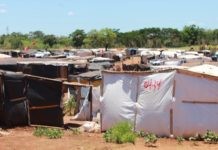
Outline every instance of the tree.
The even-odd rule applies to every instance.
[[[107,28],[103,28],[105,29],[101,29],[99,32],[98,36],[100,44],[100,45],[104,46],[106,51],[107,51],[108,47],[113,46],[113,45],[115,41],[117,36],[115,32],[111,29]]]
[[[54,46],[53,45],[57,43],[57,38],[53,35],[47,35],[45,36],[44,37],[43,42],[44,44],[49,46],[50,48]]]
[[[76,29],[78,30],[76,30],[68,36],[71,38],[71,45],[77,48],[81,47],[84,43],[85,42],[83,42],[86,36],[85,32],[83,31],[85,30]]]
[[[29,34],[29,38],[35,39],[39,38],[37,39],[43,39],[44,35],[45,36],[43,32],[41,31],[33,31],[35,32],[30,32]]]
[[[186,44],[193,45],[194,45],[198,43],[198,37],[200,33],[200,28],[195,25],[189,25],[191,26],[186,26],[183,28],[182,35],[183,40]]]
[[[91,30],[87,35],[85,39],[83,41],[85,45],[85,47],[90,48],[95,48],[100,46],[99,41],[99,34],[97,30]]]
[[[17,38],[12,38],[9,40],[11,44],[11,48],[14,49],[19,49],[17,48],[22,49],[23,49],[23,44],[20,38],[16,37]]]

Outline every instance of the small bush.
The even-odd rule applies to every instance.
[[[59,129],[48,128],[44,127],[37,127],[34,132],[33,135],[38,137],[45,136],[49,138],[50,139],[54,139],[61,138],[63,134],[63,131]]]
[[[156,143],[158,139],[156,135],[153,133],[146,133],[144,136],[145,144],[149,146],[153,146],[155,145],[152,145]]]
[[[186,140],[181,136],[177,136],[176,139],[178,143],[178,144],[182,144],[183,140],[184,141]]]
[[[218,136],[215,132],[208,130],[203,136],[204,142],[210,144],[217,144],[218,142]]]
[[[72,134],[77,135],[81,134],[80,130],[77,128],[70,128],[70,129],[72,133]]]
[[[143,131],[141,131],[137,133],[137,136],[140,137],[145,137],[146,133]]]
[[[120,144],[125,143],[132,143],[134,144],[136,139],[136,135],[133,131],[133,128],[131,124],[127,122],[122,122],[120,123],[119,123],[110,129],[105,132],[103,138],[104,136],[105,141],[107,142],[111,142]]]
[[[65,102],[64,107],[64,114],[70,114],[68,115],[72,116],[72,112],[76,107],[76,101],[74,96],[70,96],[70,98]]]

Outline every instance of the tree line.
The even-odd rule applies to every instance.
[[[10,34],[6,34],[0,35],[0,49],[23,49],[27,48],[32,49],[57,49],[80,48],[94,48],[105,47],[105,49],[111,48],[130,47],[143,47],[150,48],[173,47],[182,47],[186,46],[199,45],[203,49],[207,45],[218,45],[218,29],[207,29],[201,28],[195,25],[189,25],[180,30],[172,28],[147,28],[125,32],[120,32],[119,29],[114,29],[106,28],[99,30],[94,29],[86,33],[84,30],[80,29],[75,30],[67,36],[57,36],[50,34],[48,35],[40,31],[29,32],[28,34],[24,34],[16,32]]]

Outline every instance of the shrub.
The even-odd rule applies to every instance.
[[[133,128],[131,124],[127,122],[121,122],[117,124],[113,127],[105,132],[103,138],[104,136],[104,138],[106,142],[111,142],[119,144],[126,143],[132,143],[134,144],[136,139],[136,135],[133,131]]]
[[[72,111],[76,108],[76,101],[74,96],[70,96],[70,97],[66,102],[64,105],[64,114],[69,114],[71,116],[72,115]]]
[[[153,146],[155,145],[152,145],[156,143],[158,139],[156,135],[153,133],[146,133],[144,136],[145,144],[149,146]]]
[[[81,134],[80,130],[78,129],[80,128],[70,128],[70,129],[72,133],[72,134],[76,135]]]
[[[177,136],[176,139],[178,143],[178,144],[182,144],[183,140],[184,141],[186,140],[181,136]]]
[[[139,131],[137,134],[138,137],[145,137],[146,133],[143,131]]]
[[[204,142],[210,144],[217,144],[218,142],[218,136],[215,132],[208,130],[207,131],[203,136]]]
[[[41,137],[41,136],[45,136],[49,138],[50,139],[54,139],[61,138],[63,134],[63,131],[59,129],[50,128],[42,127],[37,127],[34,132],[34,134],[33,132],[34,136]]]

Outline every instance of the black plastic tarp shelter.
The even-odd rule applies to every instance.
[[[0,126],[10,127],[17,126],[34,124],[36,125],[59,126],[63,126],[63,121],[62,100],[62,81],[53,79],[45,78],[29,75],[25,75],[21,73],[18,73],[6,71],[0,71]]]
[[[48,78],[67,78],[68,72],[68,66],[66,65],[56,65],[39,63],[32,63],[26,64],[18,63],[18,70],[21,71],[26,74],[31,74],[31,75],[43,77]]]
[[[27,88],[27,97],[29,101],[29,105],[30,121],[31,124],[41,125],[58,126],[63,126],[63,119],[62,98],[62,82],[58,80],[54,80],[40,77],[32,76],[27,76],[28,85]]]
[[[7,72],[1,71],[0,74],[0,96],[1,94],[0,103],[0,123],[1,125],[9,127],[21,125],[28,125],[28,102],[26,96],[26,81],[25,76],[21,73]]]

